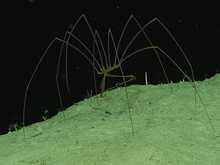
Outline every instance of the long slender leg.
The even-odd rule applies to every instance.
[[[114,87],[108,88],[106,91],[110,90],[122,85],[127,83],[136,79],[137,78],[133,75],[123,75],[125,76],[117,75],[110,75],[109,73],[108,77],[119,77],[130,78],[130,79],[124,82],[125,81],[117,83],[116,83]]]

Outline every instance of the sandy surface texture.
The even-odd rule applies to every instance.
[[[133,136],[125,91],[123,87],[108,92],[105,98],[98,99],[98,103],[93,97],[78,103],[69,108],[65,112],[65,121],[62,112],[56,116],[43,122],[34,124],[25,128],[25,138],[22,130],[11,132],[5,135],[0,136],[0,164],[3,165],[63,165],[146,165],[152,165],[156,164],[161,165],[220,165],[220,76],[219,74],[214,77],[201,82],[196,82],[196,85],[210,118],[213,128],[212,128],[208,118],[200,100],[196,97],[197,110],[195,107],[195,97],[194,89],[190,83],[186,82],[175,83],[171,84],[173,94],[168,85],[134,85],[127,88],[129,95],[130,108],[132,116],[133,126],[135,132]],[[213,129],[215,133],[213,138]]]

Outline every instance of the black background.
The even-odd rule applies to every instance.
[[[66,31],[70,31],[72,26],[82,14],[85,14],[93,30],[98,30],[106,47],[108,28],[111,28],[116,41],[130,15],[134,15],[142,26],[156,17],[167,27],[182,47],[190,61],[194,69],[196,82],[214,76],[220,68],[219,52],[220,36],[220,5],[218,1],[144,1],[132,0],[116,1],[112,0],[92,1],[42,1],[38,0],[28,1],[8,1],[4,3],[1,2],[0,17],[1,28],[0,32],[1,36],[0,45],[1,67],[1,110],[0,115],[1,129],[0,133],[4,134],[8,132],[8,128],[10,124],[16,124],[21,125],[22,121],[23,103],[25,91],[29,80],[39,60],[54,37],[63,38]],[[57,61],[61,44],[60,42],[55,42],[45,57],[38,70],[30,86],[27,99],[26,116],[25,121],[26,125],[43,120],[41,116],[45,116],[44,111],[49,110],[47,117],[55,115],[60,108],[59,99],[57,92],[55,77]],[[61,92],[63,99],[64,109],[83,99],[87,95],[87,91],[94,90],[92,67],[85,58],[80,55],[77,56],[69,55],[69,71],[71,94],[68,94],[66,89],[63,69],[66,67],[62,62],[59,81],[61,85]],[[144,84],[144,72],[147,71],[149,76],[148,80],[150,84],[166,83],[156,56],[150,50],[148,55],[135,56],[123,63],[123,66],[125,74],[133,74],[138,78],[132,84]],[[161,26],[157,23],[153,23],[149,28],[149,36],[153,42],[164,50],[180,65],[184,72],[190,73],[189,67],[185,61],[180,57],[181,55],[176,46]],[[178,82],[184,77],[176,68],[172,66],[166,58],[162,58],[170,81]],[[92,38],[86,30],[86,24],[82,21],[76,34],[84,39],[86,44],[92,44]],[[129,30],[134,31],[135,25],[131,25],[128,29],[127,35],[129,36]],[[98,87],[102,78],[100,75],[97,82]],[[110,86],[110,82],[108,77],[105,82]],[[136,44],[142,44],[140,39]]]

